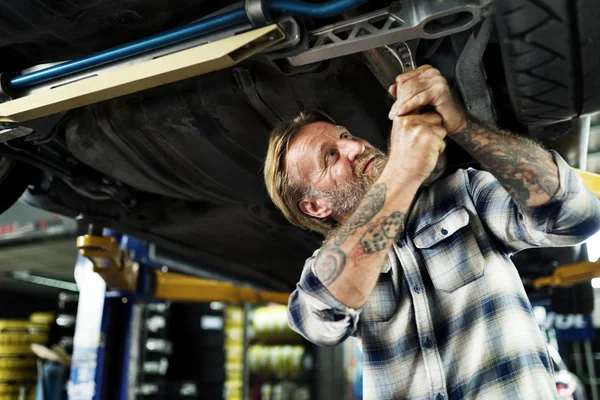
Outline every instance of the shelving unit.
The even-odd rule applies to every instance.
[[[230,400],[246,399],[259,400],[303,400],[316,399],[315,353],[316,347],[289,329],[287,321],[287,311],[284,305],[272,305],[253,308],[248,308],[248,316],[244,319],[244,307],[228,307],[225,312],[225,334],[226,370],[225,399]],[[244,332],[246,332],[248,346],[244,353]],[[243,321],[248,321],[245,327]],[[243,378],[247,373],[247,380]],[[246,380],[247,387],[243,386]]]

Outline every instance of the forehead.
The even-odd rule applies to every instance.
[[[338,127],[330,123],[322,122],[314,122],[303,127],[293,138],[290,143],[285,160],[286,168],[289,174],[293,177],[306,178],[307,173],[317,167],[318,160],[317,153],[323,144],[333,140],[338,136]]]

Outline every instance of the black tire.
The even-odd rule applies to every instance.
[[[13,205],[17,201],[32,182],[38,170],[28,165],[12,160],[0,157],[0,214],[1,214]]]
[[[600,30],[597,25],[600,20],[600,2],[596,0],[496,0],[494,12],[499,34],[506,77],[513,108],[520,121],[526,124],[546,124],[568,119],[600,110]]]

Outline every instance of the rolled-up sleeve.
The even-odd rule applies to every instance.
[[[492,174],[472,169],[466,171],[469,184],[468,188],[478,214],[487,227],[509,250],[516,251],[527,248],[536,247],[572,246],[584,241],[600,229],[600,202],[583,184],[578,175],[556,152],[551,151],[559,170],[559,190],[547,204],[536,207],[528,207],[518,206]]]
[[[290,327],[308,340],[319,346],[334,346],[344,341],[355,332],[361,310],[347,307],[335,299],[317,277],[313,271],[314,259],[318,251],[306,261],[302,275],[296,289],[290,297],[288,305],[288,318]]]

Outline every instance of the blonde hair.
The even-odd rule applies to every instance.
[[[334,120],[326,114],[320,111],[305,111],[299,113],[296,117],[279,125],[271,132],[267,154],[264,166],[264,179],[270,198],[275,205],[283,214],[288,221],[301,228],[321,233],[325,235],[333,229],[337,223],[331,218],[318,218],[309,216],[302,211],[299,206],[300,201],[311,194],[312,188],[300,181],[291,179],[286,170],[285,160],[291,142],[295,135],[308,125],[317,122],[324,122],[336,125]]]

